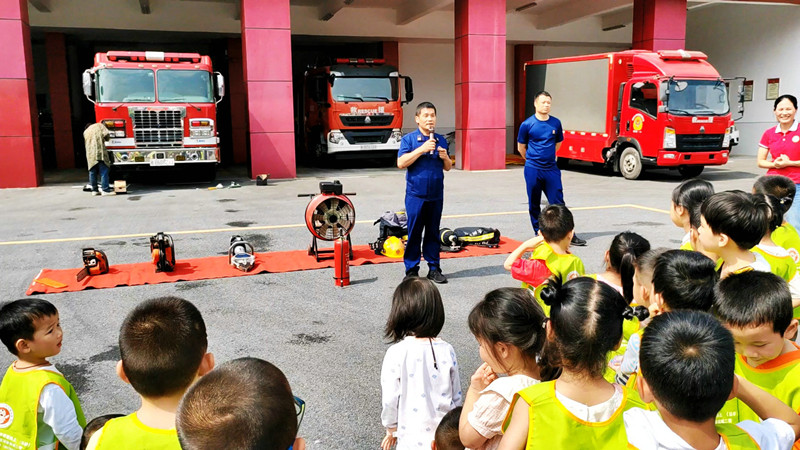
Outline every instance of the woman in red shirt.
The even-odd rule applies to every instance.
[[[782,175],[788,177],[794,181],[800,192],[800,125],[796,120],[798,104],[797,97],[786,94],[776,98],[774,105],[774,113],[778,123],[777,127],[767,129],[760,140],[757,161],[759,167],[769,169],[766,175]],[[787,213],[785,219],[796,228],[800,227],[800,206],[796,202]]]

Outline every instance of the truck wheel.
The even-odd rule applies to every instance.
[[[559,157],[557,157],[556,164],[559,169],[567,169],[569,164],[570,160],[569,158]]]
[[[624,178],[634,180],[638,178],[642,172],[643,168],[641,158],[637,149],[633,147],[627,147],[622,152],[619,159],[619,169]]]
[[[678,170],[683,178],[691,178],[699,176],[704,170],[704,166],[700,165],[693,165],[689,166],[683,165],[685,166],[679,166]]]

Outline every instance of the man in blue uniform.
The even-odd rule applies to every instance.
[[[402,139],[398,154],[397,166],[401,169],[407,169],[405,206],[408,220],[408,238],[404,255],[406,277],[418,276],[421,252],[429,267],[427,278],[438,284],[447,283],[446,277],[442,274],[439,255],[440,249],[438,234],[443,205],[444,176],[443,172],[451,170],[452,164],[449,154],[446,138],[433,132],[436,122],[436,108],[431,102],[424,102],[417,105],[415,117],[419,129],[405,135]]]
[[[556,153],[563,140],[563,130],[560,120],[550,115],[552,97],[548,92],[542,91],[536,94],[534,102],[535,114],[524,121],[520,126],[517,142],[519,152],[525,159],[524,174],[528,196],[530,220],[535,233],[539,231],[538,219],[540,212],[541,193],[544,192],[549,204],[564,204],[561,173],[556,164]],[[586,245],[586,241],[574,235],[570,244],[581,246]]]

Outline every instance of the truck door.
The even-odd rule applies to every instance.
[[[654,82],[647,80],[630,80],[625,87],[625,95],[620,113],[619,132],[620,136],[633,138],[639,143],[644,157],[652,157],[656,156],[663,140],[662,132],[660,132],[657,122],[658,102],[658,87]]]

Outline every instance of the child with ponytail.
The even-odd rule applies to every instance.
[[[560,286],[560,280],[551,281],[542,290],[540,298],[551,307],[550,319],[546,324],[547,340],[562,371],[558,379],[533,385],[520,391],[513,399],[510,412],[504,423],[505,432],[499,448],[503,450],[519,450],[525,448],[577,448],[610,449],[627,448],[627,439],[621,412],[634,407],[646,407],[637,395],[625,387],[609,383],[603,377],[608,353],[621,344],[623,320],[634,318],[633,310],[618,292],[608,285],[587,277],[579,277]]]
[[[478,341],[480,357],[484,362],[472,376],[470,386],[466,395],[459,425],[459,435],[462,443],[469,449],[492,450],[498,448],[502,435],[502,424],[514,395],[520,390],[537,383],[552,379],[557,375],[557,370],[546,365],[546,359],[541,357],[546,338],[545,328],[546,316],[537,301],[525,288],[500,288],[490,292],[470,312],[468,320],[470,330]]]

